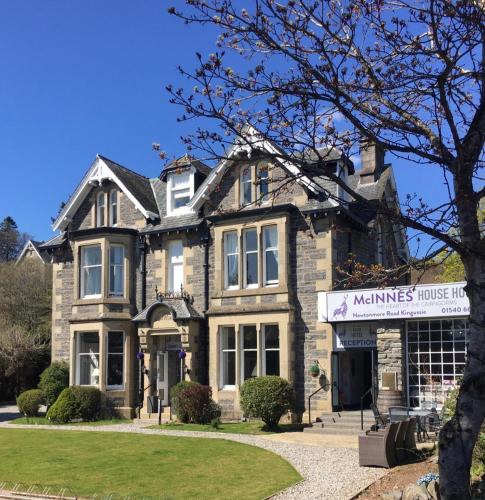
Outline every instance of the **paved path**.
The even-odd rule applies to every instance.
[[[263,436],[185,431],[149,429],[139,424],[131,423],[103,426],[71,426],[67,425],[55,426],[15,425],[15,428],[35,428],[39,430],[71,430],[91,432],[124,432],[157,435],[188,436],[209,439],[226,439],[260,447],[275,453],[288,460],[305,480],[275,496],[277,500],[290,499],[296,499],[308,497],[318,499],[347,500],[387,473],[384,469],[358,467],[358,451],[350,440],[346,446],[337,446],[337,438],[332,437],[332,442],[328,441],[328,436],[318,436],[301,433],[288,433]],[[0,427],[13,429],[13,425],[0,417]],[[345,444],[345,439],[340,438],[341,444]]]

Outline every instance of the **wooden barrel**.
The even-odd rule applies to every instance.
[[[392,406],[403,406],[403,392],[400,390],[388,390],[380,389],[378,393],[377,404],[378,408],[381,413],[388,413],[388,408]]]

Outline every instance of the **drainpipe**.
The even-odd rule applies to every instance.
[[[140,265],[141,283],[141,310],[144,310],[146,306],[146,250],[145,237],[141,236],[139,239],[138,247],[140,254],[141,261]]]
[[[140,256],[140,273],[141,277],[140,294],[141,295],[140,300],[141,310],[144,310],[146,306],[146,249],[145,236],[140,235],[138,239],[138,249]],[[143,379],[142,368],[143,364],[142,360],[135,358],[134,362],[135,366],[134,373],[134,386],[138,386],[135,392],[136,396],[135,404],[138,409],[138,418],[140,418],[140,412],[143,405]],[[135,346],[134,350],[137,354],[140,349],[140,345],[138,335],[135,335]]]
[[[203,310],[204,317],[203,328],[203,338],[200,339],[201,343],[204,347],[203,352],[203,361],[205,369],[204,372],[204,382],[208,384],[208,368],[209,358],[208,354],[209,350],[209,334],[207,314],[209,307],[209,294],[210,290],[209,285],[209,253],[211,240],[210,237],[210,230],[207,226],[201,238],[201,241],[204,246],[204,262],[203,266],[204,270],[204,290],[203,303],[204,301]]]

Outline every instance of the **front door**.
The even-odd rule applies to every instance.
[[[157,389],[160,405],[164,406],[168,406],[169,402],[169,397],[168,368],[168,351],[157,351]]]

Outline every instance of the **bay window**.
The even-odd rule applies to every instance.
[[[243,231],[244,255],[244,286],[248,288],[258,286],[258,238],[257,231],[255,228]]]
[[[102,263],[101,246],[99,245],[81,246],[80,271],[80,294],[81,298],[100,297],[101,295]]]
[[[105,225],[105,194],[104,192],[100,192],[97,197],[97,204],[96,223],[96,227],[100,227]]]
[[[241,382],[247,379],[258,375],[258,355],[257,334],[256,325],[243,325],[241,328]]]
[[[183,259],[183,244],[181,240],[171,241],[169,244],[169,259],[168,257],[169,265],[169,291],[176,292],[180,292],[182,288],[184,280]]]
[[[109,250],[109,296],[124,296],[124,247],[119,245],[112,245]]]
[[[220,331],[220,350],[221,354],[220,357],[221,362],[220,373],[220,384],[222,388],[234,388],[236,381],[236,339],[235,328],[231,325],[226,327],[222,327]]]
[[[263,228],[263,239],[264,253],[263,257],[264,275],[264,285],[274,285],[278,283],[278,232],[276,226],[267,226]]]
[[[272,325],[262,325],[262,338],[263,358],[262,375],[280,375],[280,356],[279,333],[279,326],[276,324]]]
[[[239,287],[239,280],[238,263],[239,259],[238,244],[238,235],[236,231],[233,231],[224,233],[224,273],[225,289],[234,289]]]
[[[107,337],[107,352],[106,379],[108,388],[122,388],[124,383],[124,332],[109,331]]]
[[[77,334],[77,372],[76,381],[78,385],[99,385],[99,336],[98,332],[81,332]]]
[[[113,190],[110,192],[109,205],[109,222],[110,226],[115,226],[117,225],[118,217],[118,194],[117,190]]]

